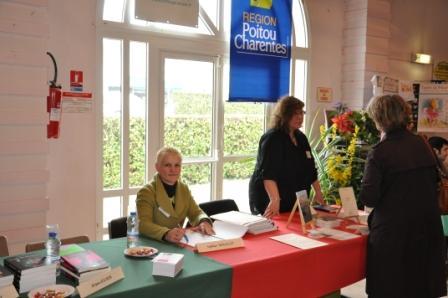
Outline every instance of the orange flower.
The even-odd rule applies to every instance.
[[[342,114],[336,116],[331,119],[331,120],[336,126],[339,132],[344,133],[350,133],[354,132],[354,126],[352,121],[350,117],[352,113],[353,112],[349,111]]]

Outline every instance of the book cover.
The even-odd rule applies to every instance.
[[[32,273],[37,272],[48,270],[52,268],[56,269],[56,263],[49,262],[45,256],[37,255],[18,255],[20,256],[15,256],[4,259],[4,265],[15,273],[23,275],[24,274]]]
[[[94,252],[90,250],[85,250],[83,251],[67,255],[61,257],[62,261],[62,265],[64,266],[76,274],[80,274],[84,272],[105,268],[110,266],[103,258],[99,256]]]
[[[67,255],[75,253],[82,251],[85,251],[85,249],[77,244],[65,244],[67,245],[62,245],[60,248],[60,252],[59,254],[61,257]]]

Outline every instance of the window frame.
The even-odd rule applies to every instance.
[[[205,11],[200,6],[200,16],[212,30],[213,34],[209,35],[189,32],[177,32],[167,31],[138,26],[130,23],[130,0],[125,0],[124,23],[102,20],[104,0],[99,0],[97,6],[97,75],[97,149],[97,202],[96,207],[97,239],[102,239],[107,232],[107,227],[103,229],[103,198],[121,196],[121,216],[128,214],[127,209],[129,197],[136,194],[141,187],[129,187],[128,171],[123,170],[121,189],[103,190],[103,113],[102,109],[103,101],[103,77],[102,73],[103,65],[103,38],[121,39],[123,43],[123,53],[122,78],[129,78],[129,46],[131,41],[147,43],[147,90],[146,155],[146,181],[150,180],[155,173],[154,164],[154,158],[158,149],[163,145],[164,87],[161,81],[164,75],[163,70],[163,57],[168,54],[172,57],[212,57],[216,60],[214,82],[215,86],[213,96],[215,100],[213,112],[214,118],[212,132],[212,157],[208,159],[184,160],[184,164],[197,163],[211,163],[211,200],[222,197],[223,190],[223,170],[225,162],[237,162],[256,155],[224,155],[224,101],[228,91],[223,89],[227,86],[224,82],[225,77],[223,64],[228,63],[229,55],[228,51],[229,33],[225,26],[224,13],[230,16],[229,0],[218,0],[218,27],[214,26],[213,21],[207,19]],[[292,0],[300,5],[305,25],[307,48],[300,48],[295,46],[295,36],[291,50],[291,94],[296,96],[295,83],[295,68],[297,59],[307,61],[307,69],[310,70],[310,37],[309,22],[306,5],[303,0]],[[122,94],[125,103],[122,110],[122,116],[123,122],[127,117],[127,123],[122,123],[122,126],[129,125],[129,80],[122,80],[123,87]],[[274,104],[264,103],[265,118],[264,123],[265,130]],[[122,148],[128,148],[129,140],[129,132],[127,128],[123,136]],[[128,152],[122,157],[122,169],[129,169]],[[309,99],[310,74],[308,70],[305,81],[307,97]]]

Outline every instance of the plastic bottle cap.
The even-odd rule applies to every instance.
[[[49,232],[49,235],[48,233],[49,237],[54,238],[58,235],[57,234],[56,232]]]

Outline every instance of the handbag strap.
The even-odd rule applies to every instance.
[[[443,170],[442,172],[441,167],[439,159],[436,154],[432,147],[429,143],[427,139],[424,135],[419,135],[423,140],[427,147],[430,151],[432,156],[435,161],[437,169],[437,171],[440,177],[439,178],[439,179],[444,176],[443,174]]]

